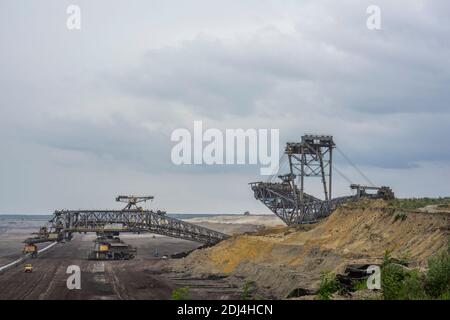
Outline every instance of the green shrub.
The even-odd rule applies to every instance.
[[[367,279],[360,279],[362,280],[358,280],[354,281],[352,285],[352,289],[353,291],[357,291],[367,289]]]
[[[251,281],[246,281],[242,287],[241,299],[244,300],[263,300],[266,299],[262,296],[256,293],[256,287],[255,282]]]
[[[321,281],[319,289],[317,293],[319,299],[324,300],[329,300],[332,294],[340,290],[340,286],[334,274],[329,272],[323,272],[321,275]]]
[[[414,270],[407,269],[398,262],[402,260],[395,259],[391,257],[389,252],[386,252],[383,261],[381,272],[382,291],[384,299],[391,300],[410,300],[433,299],[450,299],[450,254],[445,252],[429,260],[428,265],[428,271],[424,273]]]
[[[189,292],[189,287],[180,287],[182,288],[178,288],[172,291],[171,298],[173,300],[188,300],[190,299]]]
[[[241,299],[244,300],[251,300],[253,295],[253,289],[252,282],[247,281],[243,286],[242,289]]]
[[[399,290],[395,299],[400,300],[422,300],[429,299],[424,289],[424,275],[419,272],[418,270],[406,271],[406,277],[401,285]]]
[[[407,217],[406,213],[402,212],[400,213],[396,213],[394,217],[394,222],[396,222],[398,220],[404,221]]]
[[[381,282],[383,293],[384,299],[391,300],[398,299],[404,281],[407,276],[406,271],[401,266],[391,263],[387,263],[381,270]]]
[[[450,300],[450,292],[448,292],[441,294],[438,298],[437,296],[437,300]]]
[[[450,294],[450,254],[447,252],[430,259],[428,263],[428,270],[426,274],[425,285],[425,289],[428,295],[434,298],[436,298]]]

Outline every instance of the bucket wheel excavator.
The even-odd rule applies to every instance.
[[[351,161],[341,150],[337,148],[332,136],[328,135],[303,135],[300,142],[290,142],[286,144],[280,167],[287,167],[287,173],[269,177],[268,181],[252,182],[250,186],[256,199],[260,201],[288,225],[304,224],[313,223],[328,216],[339,204],[350,201],[355,201],[363,197],[390,199],[394,198],[394,194],[389,187],[376,187]],[[369,186],[355,184],[333,165],[333,153],[336,148],[345,158],[369,184]],[[351,189],[356,191],[356,195],[332,198],[333,169],[351,184]],[[306,181],[310,178],[319,178],[323,196],[314,196],[306,191]]]

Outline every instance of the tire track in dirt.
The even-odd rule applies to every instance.
[[[102,272],[95,271],[95,266],[100,262],[87,260],[88,253],[92,246],[93,235],[86,236],[77,234],[72,241],[59,245],[53,250],[41,257],[26,261],[34,266],[33,273],[24,273],[24,264],[0,274],[0,300],[17,299],[85,300],[94,299],[169,299],[172,291],[184,284],[171,280],[167,266],[168,261],[154,256],[155,250],[168,255],[194,249],[198,244],[187,241],[160,237],[154,238],[150,236],[144,237],[126,235],[123,240],[132,245],[138,247],[138,255],[135,260],[123,261],[103,261],[105,268]],[[81,290],[69,290],[65,284],[70,274],[66,274],[68,265],[78,265],[81,270]],[[201,286],[193,292],[193,298],[200,299],[212,298],[211,290],[216,297],[219,293],[214,291],[230,291],[220,285],[213,289]]]

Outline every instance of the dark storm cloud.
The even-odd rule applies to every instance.
[[[142,127],[119,118],[111,122],[107,125],[100,125],[83,121],[76,121],[48,122],[48,126],[34,131],[34,136],[24,135],[30,140],[54,149],[65,151],[74,151],[84,153],[93,157],[101,159],[106,162],[125,163],[140,171],[151,172],[159,172],[170,167],[170,148],[167,142],[170,138],[162,132],[150,132]]]
[[[247,203],[246,189],[239,189],[229,176],[234,172],[241,181],[257,178],[255,167],[176,167],[170,163],[171,131],[177,128],[192,128],[193,120],[203,120],[205,127],[230,128],[280,128],[281,142],[298,140],[303,133],[332,133],[346,154],[366,170],[395,184],[414,177],[420,181],[442,176],[450,161],[449,137],[450,133],[450,22],[447,15],[450,9],[449,1],[282,1],[165,1],[134,1],[132,5],[121,1],[77,1],[82,9],[82,31],[70,32],[65,28],[66,8],[70,1],[44,2],[4,0],[0,5],[0,107],[3,115],[0,119],[0,150],[3,156],[0,162],[0,193],[5,199],[26,198],[48,208],[46,189],[70,203],[73,194],[82,191],[95,196],[103,189],[105,199],[118,190],[115,183],[138,191],[149,187],[147,178],[136,177],[130,171],[157,176],[152,187],[167,191],[166,200],[169,204],[172,185],[183,185],[177,191],[186,203],[206,192],[213,200],[204,204],[231,207],[228,201],[219,197],[232,189],[243,203]],[[371,31],[366,28],[366,7],[372,4],[380,5],[382,15],[382,31]],[[418,183],[401,183],[405,195],[423,192]],[[72,182],[69,192],[63,188],[65,179]],[[204,188],[206,181],[216,184],[214,189]],[[345,161],[337,155],[337,164],[346,167]],[[449,190],[447,185],[440,184],[439,190]],[[41,187],[42,179],[47,181],[47,188]]]
[[[450,47],[446,39],[450,24],[433,15],[440,9],[428,4],[422,10],[402,4],[382,4],[383,26],[382,31],[369,31],[364,25],[364,18],[354,12],[364,12],[364,5],[351,9],[333,3],[327,8],[323,3],[316,5],[325,11],[324,16],[332,15],[337,18],[319,28],[298,21],[293,32],[284,33],[274,27],[264,28],[245,38],[237,38],[230,41],[204,36],[183,43],[179,46],[147,51],[141,64],[119,80],[120,87],[128,93],[142,97],[182,103],[200,118],[220,119],[243,117],[251,124],[258,125],[257,117],[269,110],[280,117],[287,116],[307,120],[296,124],[287,123],[281,127],[284,138],[298,138],[298,131],[316,129],[333,133],[346,145],[345,141],[353,142],[348,148],[358,164],[392,168],[412,168],[422,161],[450,160],[450,152],[439,144],[432,143],[434,137],[449,136],[450,67]],[[307,123],[330,117],[340,121],[324,121],[322,125]],[[301,123],[305,128],[297,127]]]

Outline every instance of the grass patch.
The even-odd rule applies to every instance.
[[[254,290],[252,282],[247,282],[243,285],[242,290],[241,299],[244,300],[251,300],[253,297]]]
[[[255,283],[252,281],[247,281],[242,287],[241,299],[244,300],[263,300],[264,298],[260,295],[256,294],[256,290]]]
[[[319,289],[317,293],[318,298],[321,300],[329,300],[332,294],[333,294],[341,289],[336,277],[333,273],[329,272],[322,272],[321,277],[321,281]]]
[[[449,298],[450,294],[450,254],[447,252],[430,259],[428,265],[428,270],[426,274],[425,285],[425,289],[427,294],[435,298]]]
[[[172,291],[171,295],[171,299],[174,300],[189,300],[190,298],[189,291],[189,287],[181,287]]]
[[[412,210],[424,207],[430,205],[434,205],[443,206],[442,208],[450,206],[450,197],[446,197],[432,198],[424,197],[426,198],[420,198],[398,199],[393,199],[388,201],[389,208],[390,207],[399,209]]]
[[[397,259],[392,258],[388,251],[385,255],[381,270],[381,280],[383,296],[385,300],[415,300],[450,299],[450,255],[448,251],[435,256],[428,261],[428,270],[422,273],[417,270],[412,270],[407,268]]]
[[[362,280],[357,280],[353,282],[352,291],[356,291],[363,290],[367,289],[367,279],[360,279]]]

